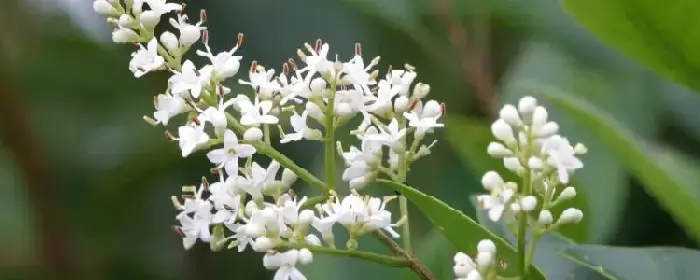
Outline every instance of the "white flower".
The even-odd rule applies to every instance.
[[[555,135],[545,140],[542,146],[542,152],[547,155],[546,163],[556,169],[559,177],[560,182],[565,184],[568,183],[570,174],[575,170],[583,167],[583,163],[577,158],[574,149],[566,138],[564,138],[558,135]]]
[[[295,111],[294,114],[290,119],[290,123],[294,129],[294,133],[289,133],[284,135],[280,141],[280,143],[287,143],[291,141],[298,141],[304,138],[311,140],[318,140],[321,136],[321,132],[315,129],[309,128],[307,124],[308,115],[309,115],[308,111],[304,110],[301,116]]]
[[[278,188],[284,187],[284,184],[274,179],[280,168],[280,164],[276,161],[272,161],[267,169],[263,168],[254,161],[249,171],[243,178],[240,178],[239,187],[247,193],[250,194],[254,201],[258,201],[262,199],[264,193],[274,189],[279,190],[278,195],[283,192]]]
[[[227,180],[223,180],[214,183],[209,186],[209,191],[212,193],[209,199],[214,205],[214,207],[217,211],[212,218],[212,223],[220,223],[229,224],[235,222],[241,205],[241,199],[236,187],[235,176],[231,176]]]
[[[159,94],[156,98],[156,112],[154,112],[154,119],[156,120],[156,124],[162,124],[167,126],[170,119],[174,116],[185,111],[187,106],[185,102],[182,98],[173,96],[169,94]]]
[[[225,102],[223,98],[221,98],[218,107],[208,107],[207,109],[200,113],[199,118],[202,121],[210,122],[213,126],[215,130],[216,135],[221,136],[226,128],[228,123],[225,110],[235,102],[235,99],[231,99]]]
[[[183,63],[181,71],[173,71],[174,75],[168,80],[171,87],[171,92],[177,95],[181,95],[186,92],[189,92],[193,98],[199,98],[204,86],[210,82],[212,68],[208,65],[197,71],[195,64],[188,60]]]
[[[387,80],[391,83],[394,94],[398,94],[403,96],[407,95],[411,84],[417,76],[416,72],[410,70],[406,71],[407,70],[391,70],[387,75]]]
[[[182,10],[182,5],[175,3],[168,3],[167,0],[142,0],[149,5],[151,11],[154,11],[160,15],[162,15],[173,11],[177,11]]]
[[[275,124],[279,121],[277,117],[270,114],[273,105],[272,101],[268,100],[260,100],[257,96],[255,99],[255,103],[251,103],[250,100],[243,99],[239,99],[239,102],[237,104],[240,109],[242,116],[240,120],[240,124],[247,126],[258,126],[261,124]]]
[[[367,95],[367,103],[370,104],[365,106],[367,111],[379,114],[390,112],[392,108],[392,99],[397,93],[393,91],[389,82],[385,80],[381,80],[378,85],[377,96],[371,95]]]
[[[132,58],[129,64],[129,69],[133,72],[135,77],[138,78],[151,71],[159,69],[165,63],[165,59],[159,55],[157,51],[158,45],[158,41],[154,38],[148,43],[146,48],[139,44],[139,50],[133,53],[132,54]]]
[[[361,150],[352,145],[348,152],[344,152],[342,155],[345,161],[347,167],[342,174],[342,180],[349,182],[351,188],[356,189],[364,187],[368,183],[374,180],[381,157],[381,142],[367,139],[367,137],[371,138],[378,133],[375,127],[370,127],[365,134],[365,138],[361,144]]]
[[[286,194],[279,199],[282,205],[281,210],[281,214],[284,222],[289,225],[309,225],[313,220],[315,216],[312,210],[302,210],[301,208],[306,201],[307,201],[307,197],[304,197],[298,201],[297,201],[290,196]]]
[[[327,57],[329,50],[329,44],[325,43],[319,46],[318,43],[315,50],[308,45],[307,49],[311,54],[304,56],[304,62],[306,63],[306,67],[303,68],[299,71],[308,71],[307,75],[310,77],[317,72],[324,73],[328,71],[333,67],[333,63],[328,60]]]
[[[207,156],[212,163],[217,165],[217,168],[223,168],[229,176],[234,176],[238,174],[238,159],[248,157],[254,154],[256,151],[254,147],[248,144],[239,144],[238,139],[234,132],[230,130],[226,130],[224,133],[224,140],[223,138],[224,147],[210,151]]]
[[[258,69],[253,69],[249,73],[249,77],[250,81],[239,80],[239,84],[246,84],[251,86],[256,92],[260,94],[260,97],[264,99],[268,99],[272,98],[273,93],[277,92],[281,89],[281,85],[273,79],[275,71],[274,69],[270,69],[266,71],[261,67],[258,67]]]
[[[181,225],[179,228],[180,233],[183,235],[183,245],[185,249],[190,249],[195,243],[197,239],[199,239],[205,242],[208,242],[211,236],[209,228],[210,223],[211,219],[211,213],[202,211],[203,212],[196,212],[193,217],[186,215],[181,215],[179,218]]]
[[[422,138],[426,132],[431,132],[433,128],[444,127],[444,124],[438,123],[438,119],[440,118],[442,114],[441,105],[434,100],[430,100],[422,107],[419,111],[407,112],[404,113],[404,117],[409,121],[408,125],[416,128],[415,134],[417,138]]]
[[[229,51],[223,52],[218,53],[217,55],[213,55],[210,48],[208,44],[204,44],[207,52],[199,51],[196,52],[198,55],[208,57],[212,63],[213,69],[213,75],[217,80],[222,81],[233,76],[238,72],[240,65],[241,56],[235,56],[233,55],[239,47],[237,45]]]
[[[179,137],[177,140],[179,141],[179,146],[182,152],[182,156],[185,157],[204,145],[211,139],[208,134],[204,132],[204,126],[199,126],[185,125],[179,127],[178,131]]]
[[[476,197],[477,201],[482,209],[488,211],[489,218],[493,221],[499,221],[506,210],[511,210],[507,207],[513,206],[513,200],[515,197],[517,189],[517,185],[512,182],[505,183],[491,186],[491,195],[480,195]]]
[[[396,152],[403,152],[405,149],[401,141],[405,138],[406,131],[405,127],[400,129],[397,119],[392,119],[389,125],[385,127],[381,127],[381,132],[378,134],[369,134],[364,136],[363,140],[365,139],[369,141],[377,141],[386,146],[390,148]]]
[[[298,263],[304,264],[310,262],[312,258],[311,253],[308,249],[304,249],[298,250],[295,249],[284,252],[267,253],[263,258],[263,265],[268,269],[278,269],[274,276],[273,280],[304,280],[308,279],[295,267]]]
[[[200,26],[203,22],[199,22],[194,25],[187,23],[188,19],[187,15],[183,14],[178,14],[177,20],[170,18],[169,21],[173,27],[179,30],[180,34],[180,45],[184,47],[188,47],[199,40],[201,36],[201,32],[206,28]]]
[[[356,89],[361,89],[366,94],[370,94],[369,85],[376,84],[375,81],[370,80],[370,74],[368,73],[376,63],[374,60],[366,67],[365,67],[363,59],[360,55],[356,55],[348,62],[343,64],[342,70],[346,73],[349,80],[354,85]]]
[[[376,198],[370,198],[366,205],[367,215],[367,219],[363,226],[363,230],[371,232],[379,229],[383,229],[393,237],[391,238],[398,238],[401,236],[391,227],[396,227],[396,224],[392,224],[391,219],[391,212],[385,210],[386,205],[391,199],[391,198],[383,200]]]

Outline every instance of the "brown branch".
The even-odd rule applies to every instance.
[[[30,211],[34,216],[35,228],[39,246],[42,267],[40,279],[78,279],[76,262],[70,245],[68,232],[65,223],[60,214],[59,207],[55,200],[58,194],[53,185],[54,179],[51,174],[47,161],[43,156],[40,145],[31,129],[33,123],[30,119],[28,106],[23,98],[26,94],[18,92],[12,75],[9,71],[10,67],[4,56],[3,49],[0,47],[0,126],[3,138],[7,144],[24,179],[28,202],[31,207]]]
[[[435,280],[437,279],[427,267],[411,252],[406,251],[400,247],[400,246],[384,233],[377,231],[375,234],[381,242],[395,253],[406,258],[410,263],[409,268],[415,272],[421,280]]]
[[[460,54],[461,63],[466,75],[465,80],[472,82],[475,88],[477,101],[485,114],[492,118],[496,118],[500,107],[497,93],[494,85],[489,63],[489,56],[487,52],[488,48],[486,47],[480,52],[473,49],[470,45],[467,37],[467,33],[459,21],[455,18],[450,0],[431,0],[438,17],[446,30],[450,44]]]

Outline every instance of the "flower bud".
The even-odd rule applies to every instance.
[[[491,266],[494,262],[494,254],[489,252],[478,252],[476,258],[475,258],[477,266],[480,268],[486,268]]]
[[[499,113],[499,117],[505,121],[508,124],[512,126],[518,126],[522,125],[522,121],[520,118],[517,108],[513,105],[507,104],[501,109]]]
[[[109,16],[114,16],[119,15],[119,13],[117,9],[111,4],[104,0],[98,0],[94,2],[93,3],[93,8],[96,13]]]
[[[496,247],[493,241],[492,241],[488,239],[483,239],[478,243],[477,248],[478,252],[484,252],[495,253],[496,251]]]
[[[576,195],[576,191],[574,187],[570,186],[569,186],[562,190],[557,199],[557,201],[563,201],[568,200],[575,197]]]
[[[437,117],[441,116],[442,112],[442,106],[437,101],[433,100],[428,100],[430,101],[426,102],[421,113],[422,116],[427,117]]]
[[[430,85],[421,83],[417,83],[414,87],[412,98],[417,99],[421,99],[425,97],[429,94],[430,89]]]
[[[315,246],[322,246],[322,244],[321,240],[317,236],[313,234],[310,234],[306,236],[305,241],[309,244]]]
[[[404,96],[398,96],[394,101],[394,111],[398,114],[403,114],[403,113],[408,111],[409,100],[408,97]]]
[[[559,219],[557,223],[560,224],[573,224],[578,223],[582,220],[583,216],[583,214],[581,210],[574,208],[570,208],[565,210],[561,213],[561,214]]]
[[[140,37],[139,36],[135,31],[127,28],[118,28],[114,30],[112,34],[112,38],[113,42],[118,43],[129,43],[138,41]]]
[[[201,35],[201,31],[199,27],[189,24],[186,25],[181,27],[180,30],[180,44],[187,47],[193,44],[199,40]]]
[[[298,177],[292,170],[288,169],[285,168],[282,173],[282,175],[281,182],[286,185],[289,186],[290,186],[296,181]]]
[[[159,22],[160,20],[161,15],[153,10],[149,10],[144,12],[140,14],[139,19],[142,26],[147,30],[153,30]]]
[[[322,78],[319,77],[312,79],[310,83],[310,89],[312,92],[313,93],[320,93],[324,90],[326,89],[327,84],[325,80]]]
[[[515,138],[513,132],[512,127],[507,124],[503,119],[497,119],[491,126],[491,131],[496,138],[507,143],[515,140]]]
[[[528,96],[527,96],[520,99],[518,105],[518,109],[521,113],[528,114],[534,112],[535,109],[537,105],[537,102],[535,98]]]
[[[539,214],[538,220],[537,222],[542,225],[548,225],[552,223],[553,222],[553,218],[552,213],[548,210],[541,210]]]
[[[533,133],[535,137],[541,138],[545,138],[553,135],[557,133],[559,129],[559,125],[555,122],[547,122],[547,123],[541,126],[533,126]]]
[[[453,268],[454,274],[458,277],[466,277],[469,273],[475,269],[475,265],[472,259],[467,255],[461,252],[457,252],[454,257],[454,262],[455,264]]]
[[[485,189],[487,190],[491,190],[495,188],[499,188],[505,184],[502,178],[497,172],[493,171],[487,171],[482,178],[481,182]]]
[[[265,234],[265,230],[261,225],[255,224],[246,224],[245,229],[245,234],[248,236],[252,238],[257,238],[262,236]]]
[[[588,150],[587,151],[587,147],[584,144],[580,143],[576,143],[574,147],[574,152],[577,154],[586,154]]]
[[[123,14],[118,18],[117,23],[117,24],[119,27],[126,28],[137,28],[139,27],[135,25],[135,20],[131,15],[127,14]]]
[[[306,109],[308,112],[310,117],[311,117],[317,121],[318,123],[323,124],[324,122],[324,114],[319,106],[312,102],[306,102]]]
[[[300,250],[299,249],[298,262],[302,264],[307,264],[313,261],[313,256],[311,252],[308,249],[304,248]]]
[[[528,167],[534,169],[539,169],[543,168],[543,163],[541,159],[537,157],[533,156],[528,161]]]
[[[487,148],[487,152],[490,156],[500,158],[498,157],[512,156],[513,152],[502,144],[498,142],[490,142]]]
[[[265,252],[273,248],[274,246],[272,240],[269,238],[263,236],[254,240],[251,245],[252,249],[257,252]]]
[[[263,138],[263,134],[262,130],[256,127],[252,127],[250,128],[249,128],[244,132],[243,139],[247,141],[258,141],[262,139]]]
[[[298,222],[299,224],[306,225],[310,224],[315,216],[313,211],[306,209],[308,210],[303,210],[299,213]]]
[[[537,200],[535,196],[526,196],[519,199],[519,202],[521,210],[527,212],[534,210],[537,204]]]
[[[169,53],[174,54],[178,54],[179,50],[179,42],[177,36],[172,33],[168,31],[163,32],[160,37],[160,41],[165,47]]]
[[[537,106],[534,110],[532,116],[532,125],[535,126],[542,126],[547,122],[548,116],[548,114],[547,109],[541,106]]]
[[[520,163],[519,159],[516,157],[507,157],[503,159],[504,165],[504,167],[511,171],[512,171],[519,174],[524,168]]]

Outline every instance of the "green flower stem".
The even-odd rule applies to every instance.
[[[411,244],[411,239],[408,206],[407,200],[405,196],[399,196],[399,206],[401,215],[404,219],[404,223],[401,228],[402,232],[402,239],[403,247],[406,251],[410,252],[412,251]],[[409,148],[409,155],[405,152],[399,154],[398,182],[405,183],[407,178],[407,173],[409,165],[409,156],[412,152]],[[406,125],[406,120],[403,118],[399,118],[399,125],[400,129],[405,129]],[[406,140],[404,136],[401,140],[402,147],[406,147]],[[415,138],[413,143],[417,142]]]
[[[265,124],[263,127],[264,141],[266,144],[271,146],[270,132],[269,125]]]
[[[524,211],[520,211],[518,218],[519,221],[517,235],[518,239],[517,243],[518,255],[518,266],[521,279],[525,279],[527,275],[529,266],[527,262],[528,256],[531,252],[526,247],[528,220],[528,214]],[[524,147],[524,152],[521,159],[525,166],[522,185],[519,190],[520,196],[526,196],[530,194],[532,190],[532,185],[531,170],[527,165],[527,161],[530,157],[531,151],[531,147]],[[530,127],[526,133],[528,143],[533,143],[533,137]],[[533,239],[534,237],[534,231],[533,233]]]
[[[325,196],[329,196],[329,189],[327,188],[325,183],[317,178],[307,170],[297,165],[290,159],[269,145],[261,141],[254,141],[250,143],[256,148],[258,153],[265,155],[278,162],[283,167],[290,169],[300,178],[315,187],[322,191]],[[228,113],[226,113],[227,120],[229,124],[238,134],[242,134],[245,132],[246,128],[239,123],[233,116]]]
[[[325,114],[325,120],[324,127],[325,125],[324,150],[324,159],[326,180],[329,190],[335,190],[335,118],[334,108],[336,89],[336,77],[334,77],[330,87],[331,90],[326,107]]]
[[[301,245],[297,245],[285,243],[278,247],[290,249],[301,249],[305,248],[314,253],[328,254],[329,255],[350,257],[357,258],[393,267],[411,267],[411,262],[407,259],[398,257],[382,255],[376,253],[357,251],[341,250],[317,246]]]

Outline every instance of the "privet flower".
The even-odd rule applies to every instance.
[[[237,78],[239,85],[248,86],[253,95],[234,92],[223,84],[238,75],[243,57],[236,54],[243,41],[242,34],[230,50],[213,52],[208,44],[209,34],[205,26],[206,14],[203,10],[197,22],[191,21],[183,11],[183,5],[165,0],[95,0],[92,7],[113,25],[112,38],[115,43],[133,43],[137,46],[127,67],[137,79],[156,70],[170,74],[160,94],[155,97],[152,117],[144,117],[150,124],[168,129],[177,128],[176,136],[166,131],[171,140],[177,141],[183,158],[200,151],[206,154],[216,178],[211,184],[205,176],[199,186],[184,187],[182,198],[172,197],[173,204],[179,212],[175,218],[180,224],[174,228],[183,237],[183,247],[188,250],[198,241],[207,243],[214,252],[226,248],[242,251],[248,248],[265,253],[262,263],[266,268],[276,270],[275,279],[306,279],[297,267],[311,262],[313,248],[320,246],[336,247],[333,229],[344,228],[351,235],[345,247],[356,250],[359,236],[382,230],[393,238],[401,237],[394,229],[404,222],[385,207],[394,197],[379,198],[360,194],[359,190],[380,178],[404,182],[409,165],[429,153],[436,142],[423,143],[435,130],[444,126],[440,120],[444,112],[444,105],[429,99],[430,85],[416,82],[418,75],[415,68],[407,64],[403,69],[391,69],[381,77],[376,68],[380,58],[364,59],[358,43],[351,60],[339,61],[329,44],[318,40],[314,45],[306,44],[297,52],[298,59],[289,59],[278,71],[252,62],[246,77]],[[252,159],[256,154],[269,152],[274,141],[284,142],[332,140],[335,127],[349,123],[354,118],[362,118],[360,125],[351,131],[360,143],[343,151],[343,144],[326,141],[327,148],[334,144],[338,149],[331,155],[343,157],[345,168],[341,177],[352,191],[349,196],[341,196],[329,189],[321,201],[308,205],[310,198],[296,196],[291,189],[299,177],[297,166],[281,160],[262,165]],[[563,170],[574,168],[564,141],[553,142],[547,145],[545,162]],[[199,65],[183,57],[193,48],[198,56],[207,58],[207,64]],[[568,212],[560,217],[561,223],[577,220],[576,212]],[[163,18],[170,23],[160,35],[154,33]],[[281,139],[273,139],[271,128],[279,127]]]

